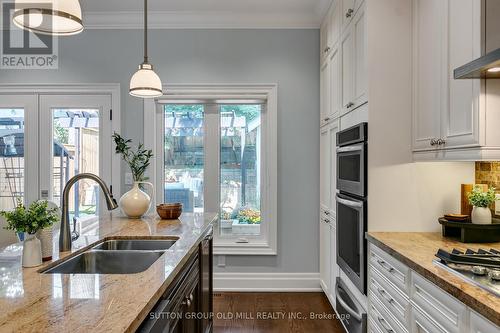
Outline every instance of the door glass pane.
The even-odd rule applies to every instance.
[[[164,106],[165,120],[164,156],[164,177],[165,183],[164,194],[165,202],[178,202],[183,203],[183,212],[203,212],[204,206],[203,187],[204,167],[204,109],[203,105],[193,104],[184,105],[178,104],[169,104]]]
[[[221,130],[220,145],[220,207],[221,211],[220,226],[221,235],[259,235],[261,220],[260,176],[261,160],[260,156],[261,128],[261,105],[221,105],[220,110],[220,126]]]
[[[24,201],[24,130],[25,126],[24,109],[12,108],[0,108],[0,210],[8,210],[13,209],[16,205],[18,200]]]
[[[71,177],[81,173],[91,173],[99,175],[99,109],[65,109],[52,109],[53,153],[52,162],[52,195],[54,202],[60,203],[64,186]],[[79,232],[89,228],[94,228],[99,210],[100,187],[94,181],[84,179],[75,184],[70,192],[69,203],[70,218],[75,217],[79,223]]]

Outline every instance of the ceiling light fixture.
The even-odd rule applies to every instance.
[[[487,71],[491,73],[496,73],[500,72],[500,67],[492,67],[494,68],[489,68]]]
[[[163,95],[162,88],[162,83],[158,75],[154,72],[153,67],[148,61],[148,42],[147,19],[147,0],[144,0],[144,59],[143,63],[139,65],[139,69],[132,77],[130,81],[130,87],[129,92],[132,96],[144,98],[149,98],[158,97]]]
[[[16,0],[13,18],[13,23],[20,28],[26,30],[41,34],[50,35],[62,36],[78,34],[84,29],[82,21],[82,11],[78,0]]]

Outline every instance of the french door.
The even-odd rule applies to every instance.
[[[86,172],[99,175],[108,185],[112,185],[112,157],[111,95],[67,94],[0,95],[0,210],[12,209],[19,198],[26,203],[39,199],[50,200],[59,205],[65,183],[76,174]],[[70,212],[74,220],[95,222],[95,217],[105,210],[99,188],[94,182],[83,180],[75,184],[70,194]]]
[[[47,199],[59,204],[65,184],[70,178],[80,173],[92,173],[100,176],[109,186],[111,182],[111,137],[112,133],[110,117],[111,99],[109,95],[42,95],[39,100],[40,110],[39,130],[40,144],[39,150],[41,155],[39,170],[40,184],[39,198]],[[70,193],[70,211],[75,219],[94,221],[94,217],[107,210],[98,186],[94,181],[84,179],[75,184]]]

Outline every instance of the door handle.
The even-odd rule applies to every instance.
[[[363,321],[362,320],[362,315],[354,310],[344,301],[340,295],[339,291],[342,290],[345,294],[345,290],[343,290],[343,288],[339,286],[339,285],[337,282],[336,289],[337,289],[336,298],[337,300],[347,312],[359,322]]]
[[[349,152],[361,151],[363,148],[363,144],[357,144],[359,145],[355,145],[343,147],[336,148],[338,153]]]
[[[337,194],[336,199],[337,202],[350,207],[357,208],[362,208],[363,204],[360,202],[348,200],[341,198],[340,198]]]

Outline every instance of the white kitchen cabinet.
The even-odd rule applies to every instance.
[[[361,6],[354,17],[353,22],[344,32],[340,41],[341,59],[341,71],[342,89],[341,96],[342,114],[348,113],[363,104],[367,102],[367,79],[366,56],[366,25],[365,6]]]
[[[326,295],[329,297],[333,289],[333,285],[331,283],[331,228],[330,226],[331,220],[323,215],[322,215],[320,219],[320,280],[321,286]]]
[[[321,24],[320,29],[320,42],[321,64],[328,60],[328,57],[336,45],[340,35],[341,24],[340,11],[340,6],[338,5],[338,1],[334,1],[325,16]]]
[[[475,311],[470,311],[470,332],[473,333],[497,333],[499,332],[499,328],[494,324],[489,321],[480,315],[474,312]]]
[[[422,333],[488,333],[499,332],[500,328],[472,310],[458,300],[381,249],[370,243],[369,248],[369,258],[368,281],[369,289],[368,296],[370,322],[371,330],[375,332],[382,331]]]
[[[339,117],[341,112],[341,102],[340,98],[341,86],[340,63],[340,52],[338,47],[335,47],[331,53],[329,57],[330,80],[329,101],[329,113],[326,117],[330,119],[335,119]]]
[[[444,1],[424,0],[414,0],[413,16],[413,106],[413,154],[415,160],[483,160],[500,158],[500,137],[497,130],[489,125],[500,120],[497,110],[500,104],[496,99],[486,98],[486,87],[491,85],[483,80],[455,80],[453,76],[454,69],[482,55],[484,47],[484,2],[472,0],[448,0]]]
[[[322,127],[320,133],[320,233],[320,278],[321,286],[334,307],[335,293],[335,280],[338,275],[338,267],[336,263],[336,203],[335,199],[336,189],[336,135],[338,131],[339,123],[337,119]]]
[[[331,77],[330,62],[326,61],[322,66],[320,70],[320,101],[321,121],[321,125],[328,123],[332,119],[330,114],[331,112]]]

